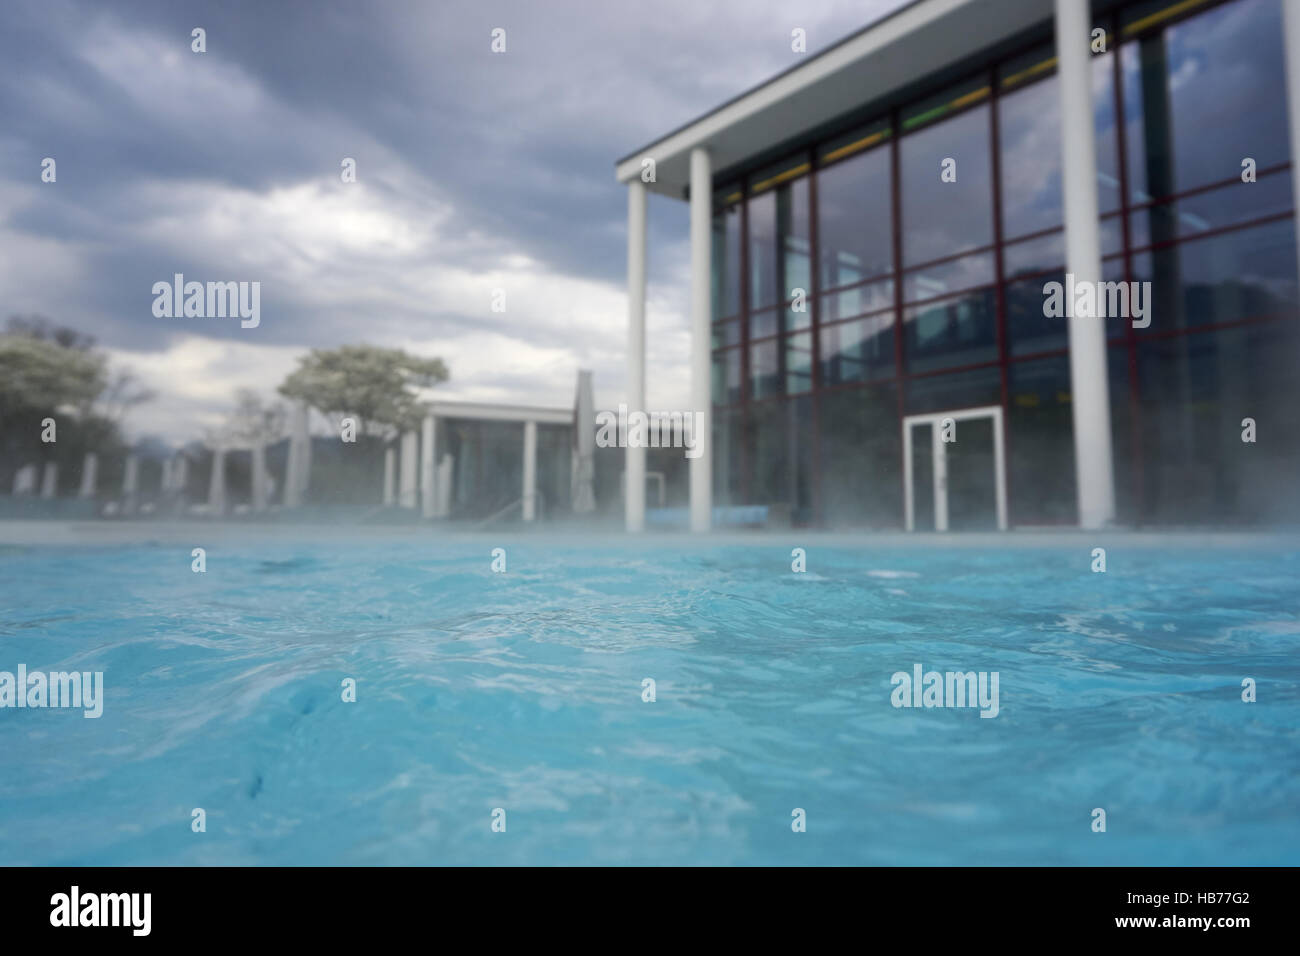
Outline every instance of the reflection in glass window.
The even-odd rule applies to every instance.
[[[1293,219],[1285,220],[1190,241],[1133,257],[1134,280],[1152,282],[1152,333],[1271,315],[1289,315],[1295,310],[1297,299],[1295,232]]]
[[[1139,342],[1138,351],[1145,494],[1141,514],[1150,521],[1173,523],[1231,521],[1269,523],[1300,520],[1300,497],[1294,493],[1300,478],[1300,384],[1294,370],[1300,327],[1293,319]],[[1273,431],[1269,440],[1243,446],[1241,418],[1250,416]]]
[[[812,391],[812,336],[809,331],[786,336],[785,341],[786,394],[795,394]]]
[[[1130,217],[1130,240],[1134,249],[1152,245],[1154,235],[1162,237],[1162,241],[1187,237],[1233,225],[1289,211],[1292,207],[1292,181],[1288,170],[1261,176],[1255,183],[1236,183],[1191,196],[1134,211]]]
[[[1059,226],[1063,224],[1063,200],[1061,190],[1061,168],[1062,164],[1059,80],[1055,74],[1003,95],[998,102],[1002,199],[1003,235],[1009,239]],[[1113,86],[1113,53],[1092,56],[1094,119],[1097,152],[1099,209],[1103,213],[1119,207],[1118,145]],[[1012,77],[1036,64],[1023,65],[1017,60],[1002,70],[1004,76]],[[1030,55],[1025,61],[1045,62],[1051,58],[1050,49]]]
[[[994,291],[989,289],[969,293],[938,302],[911,308],[905,311],[905,328],[904,353],[908,371],[914,373],[995,360],[997,356],[995,322]]]
[[[738,205],[714,214],[712,225],[712,316],[715,320],[736,315],[740,310],[740,210]]]
[[[820,319],[822,324],[892,307],[894,292],[894,283],[892,279],[874,283],[869,283],[838,292],[834,292],[822,297]]]
[[[899,528],[902,522],[901,470],[902,466],[901,433],[898,417],[896,385],[881,385],[826,393],[821,398],[821,434],[820,439],[822,504],[827,526],[833,528]]]
[[[908,380],[905,391],[906,414],[916,414],[968,407],[999,404],[1001,394],[1001,368],[995,364],[983,368],[973,369],[941,375],[926,376]]]
[[[740,340],[740,323],[737,318],[726,322],[716,323],[712,325],[712,348],[720,348],[738,344]]]
[[[895,375],[894,334],[893,313],[888,313],[863,319],[822,327],[821,332],[821,356],[823,384],[833,385],[889,378]]]
[[[744,444],[745,438],[743,410],[739,409],[720,409],[712,415],[713,457],[712,473],[715,503],[719,505],[738,504],[744,503],[742,493]]]
[[[809,227],[808,180],[804,177],[784,182],[749,200],[750,261],[751,281],[751,308],[758,309],[774,305],[792,298],[797,287],[809,292],[811,287]]]
[[[726,351],[714,353],[711,378],[712,382],[712,402],[717,405],[727,405],[741,401],[741,353],[739,349],[731,349]]]
[[[1008,370],[1009,401],[1007,410],[1009,485],[1017,490],[1010,503],[1012,524],[1071,524],[1077,522],[1069,356],[1011,363]]]
[[[832,289],[881,275],[892,270],[892,234],[890,149],[874,149],[818,171],[818,211],[820,278],[823,289]]]
[[[1003,264],[1004,276],[1008,281],[1022,275],[1036,274],[1064,266],[1065,256],[1064,231],[1006,246],[1003,251]]]
[[[749,337],[751,341],[772,336],[778,333],[779,329],[780,315],[774,308],[751,314],[749,321]]]
[[[904,302],[932,299],[946,294],[981,285],[991,284],[995,279],[995,260],[992,251],[920,268],[905,274],[903,284]]]
[[[1021,355],[1066,348],[1068,344],[1068,320],[1044,316],[1044,284],[1051,282],[1065,283],[1065,272],[1063,266],[1059,271],[1023,281],[1007,283],[1004,293],[1010,350],[1012,355]]]
[[[792,521],[799,523],[808,521],[811,502],[811,463],[813,451],[812,403],[809,395],[782,402],[768,402],[751,407],[747,439],[753,451],[749,481],[751,503],[789,506]]]
[[[918,264],[992,243],[992,198],[989,141],[989,111],[986,103],[903,137],[900,144],[903,264]],[[956,160],[956,182],[940,182],[943,160]]]
[[[778,351],[778,341],[774,338],[750,346],[750,394],[752,398],[760,399],[781,394],[781,382]]]
[[[1242,157],[1252,157],[1261,168],[1289,160],[1280,0],[1236,0],[1172,25],[1165,30],[1124,44],[1121,50],[1129,179],[1132,203],[1139,203],[1213,182],[1240,177]],[[1169,238],[1153,234],[1152,242]]]

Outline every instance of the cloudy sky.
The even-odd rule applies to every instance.
[[[88,333],[160,395],[132,413],[127,430],[185,441],[224,416],[236,386],[271,392],[308,348],[367,342],[444,357],[453,373],[445,398],[569,406],[577,368],[594,369],[598,404],[615,405],[623,395],[625,337],[625,190],[614,181],[614,160],[795,62],[789,32],[806,29],[810,55],[902,3],[898,0],[814,3],[674,0],[651,4],[579,2],[344,2],[7,0],[0,20],[0,316],[39,314]],[[652,407],[684,406],[687,391],[687,213],[686,204],[650,197],[649,400]],[[236,319],[154,318],[152,285],[181,272],[190,280],[261,281],[261,325],[243,330]],[[341,182],[342,158],[356,159],[357,183]],[[506,29],[507,53],[491,53],[491,32]],[[43,158],[56,159],[57,182],[41,183]],[[206,30],[206,53],[191,52],[193,28]],[[496,288],[506,290],[506,313],[490,310]]]

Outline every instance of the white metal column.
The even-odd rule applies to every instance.
[[[1056,0],[1056,42],[1062,123],[1062,175],[1067,273],[1072,273],[1076,283],[1101,281],[1101,262],[1095,138],[1091,88],[1090,5],[1080,0]],[[1105,323],[1101,317],[1075,315],[1068,319],[1074,443],[1079,526],[1086,529],[1101,528],[1115,520],[1115,505]]]
[[[416,508],[417,484],[417,459],[419,434],[413,430],[402,433],[401,439],[400,460],[399,507],[411,509]]]
[[[422,424],[420,488],[421,494],[422,515],[425,519],[434,517],[436,512],[436,479],[435,474],[436,420],[433,414],[427,414]]]
[[[395,502],[396,451],[391,442],[385,447],[384,458],[383,491],[382,503],[386,507],[392,507]]]
[[[645,305],[646,283],[646,187],[637,177],[628,183],[628,324],[627,401],[630,410],[645,411]],[[643,532],[645,521],[645,485],[646,451],[644,447],[633,447],[630,442],[625,450],[625,525],[628,532]]]
[[[522,498],[522,519],[526,522],[533,522],[536,517],[536,490],[537,428],[536,421],[525,421],[524,431]]]
[[[252,495],[252,506],[254,512],[264,512],[267,507],[267,475],[264,445],[260,439],[254,442],[251,449]]]
[[[52,499],[56,497],[57,487],[57,483],[58,467],[56,462],[48,461],[44,463],[44,467],[41,484],[40,497],[47,499]]]
[[[932,475],[935,531],[946,532],[948,528],[947,467],[946,445],[942,437],[943,428],[940,419],[932,422],[931,431],[932,457]]]
[[[690,462],[690,526],[693,533],[710,531],[712,515],[711,377],[711,251],[712,179],[709,153],[704,148],[696,147],[690,156],[691,335],[691,410],[699,414],[702,434],[695,437],[701,454]]]
[[[84,459],[79,496],[84,499],[95,497],[97,488],[98,459],[96,452],[86,452]]]
[[[219,443],[213,450],[208,499],[208,510],[211,515],[218,516],[225,514],[226,499],[225,492],[225,448]],[[127,459],[127,477],[124,483],[124,492],[128,497],[134,494],[135,476],[135,459],[133,455]],[[130,487],[129,492],[126,486]]]
[[[1291,171],[1293,186],[1293,195],[1300,196],[1300,5],[1293,0],[1286,0],[1282,3],[1287,93],[1287,102],[1292,160]],[[1296,204],[1297,235],[1300,235],[1300,204]],[[1296,247],[1300,253],[1300,242]]]

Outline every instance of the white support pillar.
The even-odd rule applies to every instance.
[[[27,464],[18,469],[14,474],[13,491],[14,496],[33,494],[36,490],[36,464]]]
[[[536,421],[525,421],[524,428],[522,502],[522,519],[526,522],[533,522],[536,518],[536,476],[537,454],[537,428]]]
[[[289,440],[288,455],[282,500],[286,507],[300,507],[303,503],[310,476],[310,455],[309,410],[305,402],[299,401],[294,406]]]
[[[185,454],[181,453],[176,456],[173,471],[173,488],[178,496],[184,496],[188,486],[188,471],[189,459]]]
[[[93,498],[96,493],[98,460],[96,452],[87,452],[84,457],[79,493],[79,497],[83,499]]]
[[[638,177],[628,182],[628,342],[627,365],[627,403],[630,411],[645,412],[645,319],[647,226],[646,221],[647,193],[644,182]],[[629,443],[625,451],[625,525],[628,532],[642,532],[645,524],[645,490],[646,448],[634,447]]]
[[[422,515],[426,519],[436,517],[436,474],[435,470],[436,420],[432,414],[427,414],[422,423],[420,480]]]
[[[402,434],[401,439],[399,505],[403,508],[414,509],[417,504],[417,461],[419,436],[416,431],[411,430]]]
[[[218,444],[213,450],[212,468],[210,478],[208,500],[208,513],[214,516],[224,515],[226,506],[225,485],[225,448]],[[128,473],[132,471],[132,461],[128,458]]]
[[[449,517],[452,497],[452,488],[454,473],[454,457],[448,454],[443,456],[437,467],[438,475],[436,485],[437,508],[436,513],[437,517],[444,518]]]
[[[395,504],[396,451],[391,442],[386,445],[384,455],[383,498],[383,506],[390,507]]]
[[[310,485],[312,466],[312,440],[310,434],[310,410],[306,402],[300,402],[299,406],[301,418],[301,425],[297,427],[301,445],[299,457],[297,498],[300,504],[307,502]]]
[[[44,465],[40,494],[41,498],[50,499],[56,498],[58,469],[57,463],[52,461],[47,461]]]
[[[707,532],[711,528],[712,506],[711,389],[711,255],[712,179],[709,155],[705,149],[698,147],[692,150],[690,157],[691,341],[691,407],[702,427],[702,434],[696,436],[697,449],[702,453],[690,462],[690,527],[693,532]]]
[[[251,451],[252,508],[254,512],[264,512],[267,507],[267,476],[264,444],[259,440],[254,442]]]
[[[298,507],[301,503],[297,496],[299,484],[300,458],[299,460],[300,449],[294,433],[291,429],[287,449],[287,454],[282,495],[282,503],[284,507],[291,508]]]
[[[16,497],[20,494],[36,494],[36,464],[26,464],[13,473],[13,492]]]
[[[1300,196],[1300,6],[1292,0],[1285,0],[1282,4],[1288,115],[1292,161],[1291,172],[1293,187],[1293,196]],[[1300,204],[1296,204],[1297,235],[1300,235]],[[1300,242],[1296,249],[1300,254]]]
[[[1075,285],[1099,282],[1102,277],[1093,104],[1091,90],[1090,5],[1079,0],[1056,0],[1056,40],[1062,123],[1062,175],[1067,273],[1072,273]],[[1097,316],[1074,316],[1068,319],[1077,496],[1080,528],[1101,529],[1116,518],[1105,321]]]
[[[138,457],[129,453],[125,460],[123,483],[124,513],[133,515],[137,504],[138,480]]]

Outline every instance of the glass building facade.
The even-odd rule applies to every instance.
[[[965,77],[904,101],[873,107],[815,141],[794,144],[779,161],[718,173],[713,230],[714,503],[788,505],[796,522],[831,527],[901,527],[904,513],[903,423],[907,416],[982,406],[1000,407],[1010,524],[1071,525],[1077,521],[1067,321],[1044,316],[1044,284],[1065,279],[1060,102],[1051,40],[974,64]],[[1107,318],[1110,396],[1118,519],[1125,524],[1275,524],[1300,520],[1300,410],[1297,263],[1279,0],[1159,0],[1121,6],[1094,24],[1106,32],[1105,50],[1091,57],[1103,280],[1150,283],[1149,327]],[[956,520],[968,473],[994,446],[970,428],[953,448],[947,495]],[[925,458],[913,449],[918,510],[926,509]],[[1241,440],[1246,418],[1256,422],[1256,442]],[[926,448],[926,433],[916,428],[912,444]]]

